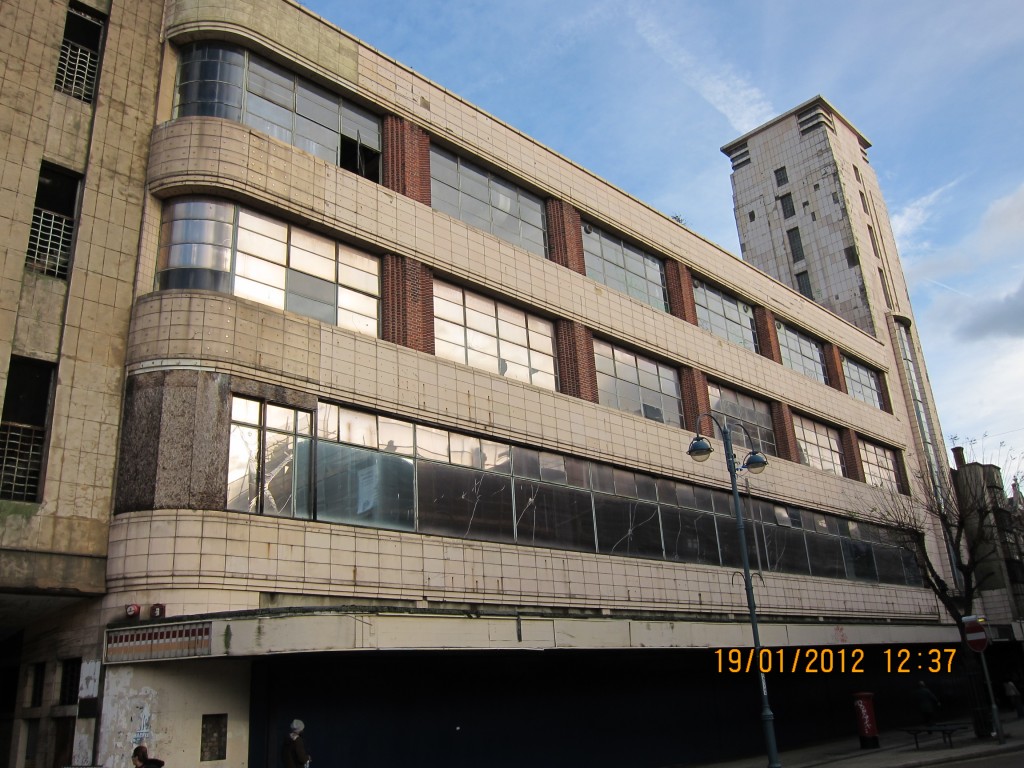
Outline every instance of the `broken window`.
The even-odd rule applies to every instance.
[[[92,103],[95,95],[101,47],[104,29],[104,18],[94,11],[73,2],[68,8],[54,89],[86,103]]]
[[[40,171],[26,257],[26,266],[48,275],[62,279],[67,277],[70,264],[80,177],[61,168],[44,164]]]
[[[47,362],[12,356],[9,371],[0,429],[0,498],[21,501],[36,501],[39,491],[54,366]]]

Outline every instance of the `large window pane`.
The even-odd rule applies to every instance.
[[[700,280],[695,280],[693,288],[699,327],[709,331],[722,338],[745,347],[754,352],[759,351],[753,308],[748,304]]]
[[[415,517],[414,505],[413,460],[405,457],[344,445],[320,442],[317,451],[317,519],[336,522],[400,530],[413,530]]]
[[[599,553],[661,558],[663,553],[660,524],[657,505],[619,497],[594,495],[594,509]]]
[[[595,548],[593,513],[590,493],[566,487],[525,480],[516,479],[515,484],[517,543],[522,544],[594,552]]]
[[[786,367],[824,383],[829,384],[822,344],[816,340],[783,323],[776,321],[776,326],[783,363]]]
[[[838,537],[811,533],[806,533],[806,543],[811,566],[811,574],[818,577],[841,578],[846,578],[841,541]]]
[[[793,419],[794,429],[801,463],[841,476],[845,475],[845,460],[838,430],[807,418],[794,414]]]
[[[498,542],[511,543],[515,541],[512,499],[512,481],[508,476],[431,462],[418,462],[417,468],[419,528],[421,532]]]
[[[848,393],[853,397],[878,408],[882,408],[881,391],[881,383],[879,374],[874,370],[843,355],[842,365]]]
[[[595,361],[598,374],[599,403],[656,421],[677,426],[682,426],[682,415],[677,376],[674,370],[670,367],[599,340],[594,339]],[[641,382],[641,371],[645,374]]]
[[[720,384],[709,382],[708,387],[712,413],[724,424],[730,428],[733,445],[748,451],[756,450],[768,455],[777,456],[770,406],[767,402],[728,388]],[[717,424],[713,424],[715,435],[721,440],[722,436]],[[740,425],[741,429],[732,429],[736,425]]]
[[[588,277],[625,292],[631,296],[664,311],[668,311],[668,298],[665,282],[664,262],[659,258],[626,243],[622,239],[605,232],[590,224],[584,224],[583,229],[583,241]]]
[[[803,531],[771,524],[764,524],[761,528],[764,549],[766,554],[765,567],[769,570],[791,573],[810,574],[810,566]]]
[[[716,565],[720,564],[716,523],[716,517],[712,514],[689,509],[684,509],[662,505],[660,508],[664,537],[665,556],[670,560]]]

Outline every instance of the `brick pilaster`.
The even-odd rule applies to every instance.
[[[864,482],[865,476],[856,433],[851,429],[847,427],[839,427],[840,439],[844,455],[846,470],[846,476],[852,479]]]
[[[669,298],[669,310],[672,315],[694,325],[698,324],[693,289],[693,277],[689,268],[673,259],[665,259],[665,273]]]
[[[799,463],[800,459],[793,423],[792,412],[788,404],[774,401],[770,405],[773,429],[775,437],[777,454],[779,458]]]
[[[774,313],[764,307],[754,306],[754,313],[755,327],[757,334],[760,354],[765,357],[781,364],[782,359],[775,322]]]
[[[389,189],[429,206],[431,201],[429,138],[423,129],[399,117],[388,115],[383,122],[382,184]]]
[[[555,332],[556,352],[558,363],[559,391],[565,394],[595,403],[599,402],[596,367],[594,353],[593,335],[590,329],[574,321],[559,318],[555,323]]]
[[[387,254],[381,259],[381,338],[429,354],[434,354],[433,303],[433,278],[431,270],[422,263],[401,255]]]
[[[684,427],[705,435],[714,435],[713,425],[710,420],[704,418],[698,426],[698,415],[704,413],[710,413],[711,409],[707,378],[704,372],[690,367],[682,366],[679,370],[684,420]]]
[[[848,395],[848,390],[845,377],[842,366],[841,353],[838,346],[831,342],[827,342],[823,344],[824,360],[829,386],[842,392]]]
[[[548,235],[548,259],[581,274],[586,274],[580,216],[578,211],[571,205],[559,199],[549,198],[546,202],[546,212]]]

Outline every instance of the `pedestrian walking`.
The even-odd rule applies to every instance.
[[[289,734],[282,747],[282,759],[284,768],[308,768],[311,758],[307,752],[301,735],[304,730],[304,723],[298,719],[294,719],[291,724]]]
[[[1021,694],[1015,683],[1011,680],[1007,680],[1004,685],[1004,692],[1016,712],[1018,720],[1024,716],[1024,704],[1022,704]]]
[[[918,707],[925,725],[929,727],[935,723],[935,716],[937,711],[941,704],[936,695],[928,688],[923,680],[918,683],[916,692]]]

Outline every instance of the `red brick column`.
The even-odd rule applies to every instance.
[[[429,137],[423,129],[399,117],[388,115],[383,122],[382,184],[389,189],[429,206],[431,201]]]
[[[559,391],[565,394],[595,403],[599,402],[593,336],[590,329],[572,320],[560,319],[555,321],[555,338],[559,380]]]
[[[548,259],[581,274],[586,274],[580,216],[578,211],[571,205],[559,199],[549,198],[546,202],[546,212],[548,236]]]
[[[386,254],[381,260],[381,335],[382,339],[430,354],[434,353],[433,305],[433,279],[431,270],[422,263],[400,255]]]
[[[693,277],[689,268],[673,259],[665,259],[665,271],[669,302],[669,310],[672,315],[694,325],[698,324],[693,289]]]
[[[754,306],[754,313],[755,327],[757,334],[760,354],[765,357],[781,364],[782,360],[774,316],[773,312],[764,307]]]
[[[714,426],[710,419],[702,419],[698,426],[698,415],[704,413],[710,413],[711,409],[707,378],[704,372],[694,368],[683,366],[678,371],[680,380],[684,421],[684,428],[699,432],[704,435],[714,436]]]
[[[770,405],[773,429],[775,437],[777,454],[779,458],[795,462],[800,462],[799,451],[794,431],[792,412],[788,404],[779,402],[772,402]]]
[[[830,386],[848,395],[848,390],[842,366],[841,353],[838,346],[830,342],[823,343],[823,350],[825,366]]]
[[[839,429],[840,435],[840,440],[845,460],[846,472],[846,476],[852,479],[864,482],[865,476],[856,433],[851,429],[847,427],[842,427]]]

